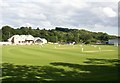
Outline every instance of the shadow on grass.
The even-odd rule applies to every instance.
[[[110,64],[115,65],[116,64],[120,64],[120,60],[118,59],[101,59],[91,58],[87,58],[87,60],[83,63],[94,64]]]
[[[95,65],[95,62],[94,65],[90,65],[95,61],[99,61],[99,60],[99,59],[88,59],[87,65],[73,64],[71,63],[57,62],[50,63],[50,66],[34,66],[20,65],[16,65],[7,63],[3,63],[2,68],[2,81],[3,83],[10,82],[16,82],[20,81],[27,82],[39,82],[54,81],[117,81],[119,80],[118,71],[119,65],[117,60],[109,60],[111,61],[109,62],[113,64],[111,65]],[[106,60],[104,61],[102,58],[101,62],[105,62],[104,63],[107,61],[108,63],[109,59],[108,61]]]

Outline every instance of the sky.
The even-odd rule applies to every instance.
[[[32,26],[30,27],[35,28],[39,27],[41,29],[45,28],[46,29],[53,29],[56,27],[71,28],[80,29],[84,29],[95,32],[105,32],[112,35],[118,35],[118,0],[0,0],[0,28],[2,28],[2,26],[9,25],[14,28],[18,28],[22,26]]]

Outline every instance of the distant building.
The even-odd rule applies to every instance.
[[[8,42],[11,42],[11,44],[18,45],[25,45],[38,44],[43,44],[47,43],[47,40],[43,38],[35,37],[34,37],[31,35],[13,35],[12,37],[8,39]]]
[[[120,38],[115,38],[117,39],[110,39],[108,42],[108,44],[115,45],[113,46],[118,46],[120,43]]]

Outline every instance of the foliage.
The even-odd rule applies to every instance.
[[[1,30],[2,30],[2,41],[7,41],[7,39],[16,34],[21,35],[21,34],[25,35],[29,35],[28,34],[35,36],[33,37],[38,37],[45,38],[49,41],[47,42],[52,42],[67,43],[75,42],[78,43],[83,43],[87,44],[91,43],[95,44],[93,43],[97,43],[97,41],[99,41],[103,43],[104,42],[108,41],[109,39],[116,38],[116,36],[109,35],[106,33],[101,32],[95,33],[97,32],[92,32],[85,30],[72,29],[57,27],[55,29],[47,30],[43,29],[39,29],[39,27],[36,28],[38,29],[32,29],[32,27],[22,27],[15,29],[9,26],[3,26]]]

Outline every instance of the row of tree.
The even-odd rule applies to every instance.
[[[54,29],[49,30],[43,29],[38,29],[40,28],[34,29],[31,28],[33,27],[22,27],[15,29],[9,26],[3,26],[1,30],[0,28],[0,32],[2,32],[2,37],[0,37],[1,40],[3,41],[7,41],[7,39],[14,35],[29,35],[29,34],[35,37],[38,37],[45,38],[49,41],[47,42],[52,42],[56,43],[54,42],[63,43],[71,43],[69,42],[83,43],[87,44],[92,43],[100,42],[104,43],[110,39],[118,37],[116,36],[108,35],[107,33],[99,32],[92,32],[85,30],[72,29],[57,27]]]

